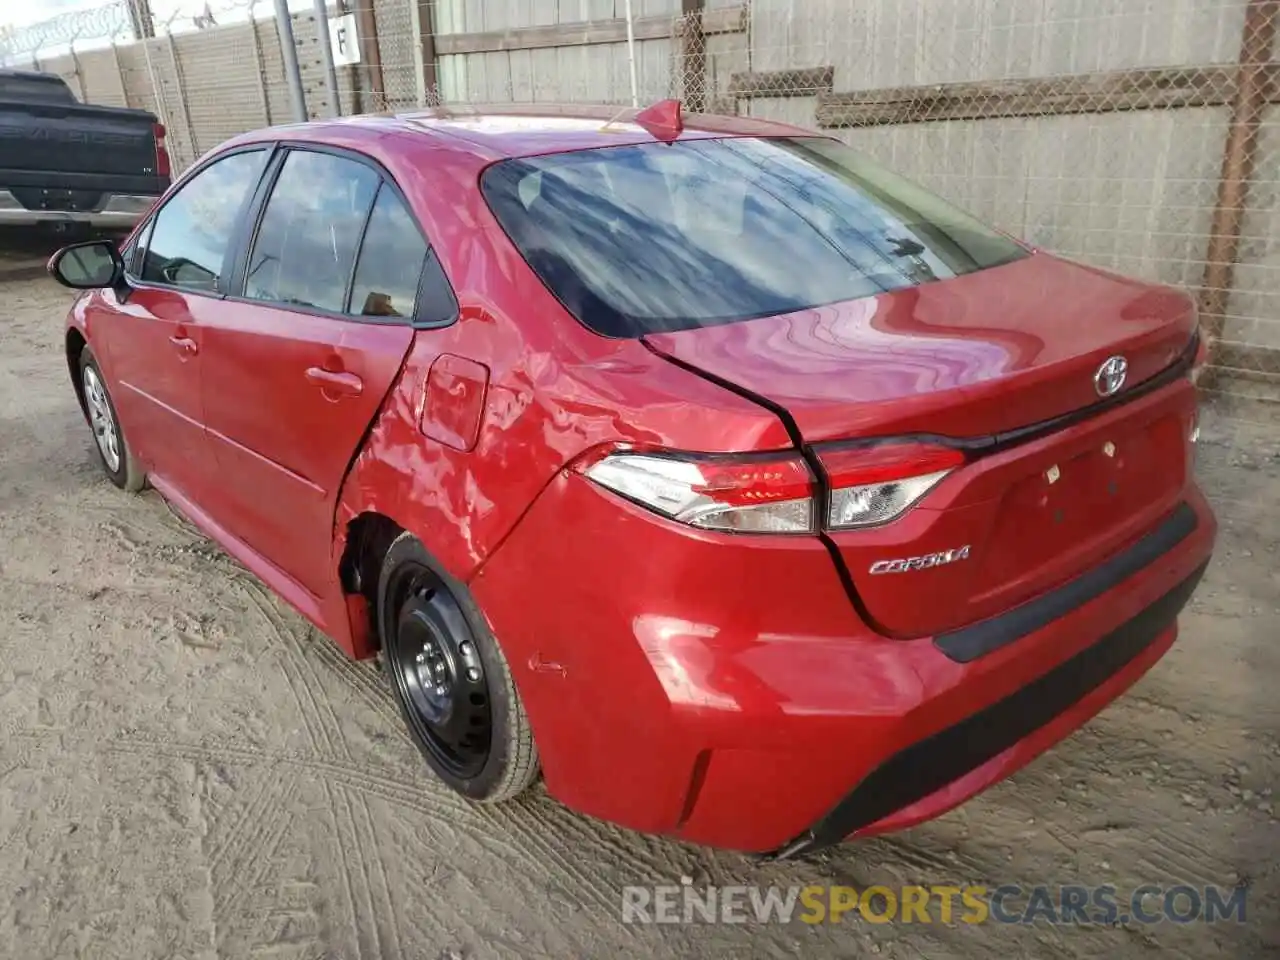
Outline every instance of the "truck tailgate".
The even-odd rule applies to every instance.
[[[91,174],[153,178],[157,176],[153,117],[144,111],[97,107],[88,105],[0,101],[0,176],[10,173],[35,173],[56,175],[50,185],[60,185],[58,174]]]

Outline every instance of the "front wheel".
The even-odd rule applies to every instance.
[[[377,609],[384,664],[410,735],[435,773],[454,790],[472,799],[493,802],[513,798],[533,782],[540,768],[529,722],[502,651],[464,587],[439,571],[417,538],[405,532],[389,547],[379,580]]]
[[[90,348],[86,346],[80,353],[79,366],[85,412],[92,430],[103,469],[113,484],[129,492],[138,492],[145,486],[146,478],[125,439],[118,416],[100,368]]]

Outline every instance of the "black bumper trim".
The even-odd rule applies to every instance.
[[[893,755],[864,778],[838,805],[811,829],[778,852],[778,857],[789,857],[831,845],[950,784],[1011,747],[1048,723],[1106,682],[1156,641],[1172,624],[1203,576],[1208,560],[1189,577],[1146,609],[1096,642],[1003,700]]]
[[[1161,525],[1148,533],[1130,547],[1061,587],[1015,608],[1007,613],[937,636],[933,642],[948,658],[961,663],[968,663],[1039,630],[1075,609],[1107,592],[1172,549],[1196,529],[1197,519],[1194,509],[1183,501]]]

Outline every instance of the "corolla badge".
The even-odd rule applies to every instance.
[[[971,546],[965,545],[955,549],[913,557],[880,561],[869,567],[869,572],[874,575],[901,573],[927,569],[969,559]]]
[[[1117,355],[1109,358],[1099,367],[1094,377],[1094,383],[1096,391],[1100,397],[1110,397],[1117,393],[1123,386],[1127,376],[1128,364],[1126,359],[1122,356]]]

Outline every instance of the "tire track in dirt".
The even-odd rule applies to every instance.
[[[347,927],[355,945],[355,959],[360,960],[365,954],[380,958],[376,920],[371,926],[373,935],[372,953],[365,949],[363,927],[359,920],[361,916],[375,916],[371,896],[354,882],[354,872],[351,867],[354,856],[358,856],[354,840],[345,835],[350,819],[339,815],[340,798],[344,804],[346,800],[341,789],[328,780],[323,780],[322,786],[326,799],[326,807],[333,820],[333,833],[337,848],[337,871],[347,899]]]
[[[638,858],[628,842],[634,839],[616,828],[582,818],[544,795],[506,805],[473,805],[426,778],[425,770],[411,776],[421,787],[406,784],[404,775],[324,758],[268,752],[257,747],[229,744],[193,744],[136,735],[107,744],[113,749],[212,761],[235,761],[276,766],[287,766],[316,775],[324,784],[379,798],[427,818],[439,829],[453,832],[462,841],[499,854],[528,877],[545,876],[548,864],[555,865],[555,885],[569,901],[585,906],[591,904],[611,913],[617,909],[618,891],[593,873],[602,861],[597,857],[573,859],[560,851],[571,848],[595,851],[601,846],[601,834],[618,837],[618,874],[677,877],[694,869],[671,864],[671,852],[685,849],[658,842],[665,852],[648,861]],[[700,854],[690,850],[687,855],[696,862]],[[255,832],[244,839],[248,844],[257,836]],[[343,825],[342,829],[354,832],[354,825]]]
[[[308,744],[313,751],[321,752],[322,748],[323,733],[319,728],[318,720],[311,709],[310,698],[301,679],[288,663],[289,657],[287,652],[282,652],[276,659],[286,684],[289,688],[295,702],[296,711]]]
[[[558,847],[596,850],[601,832],[614,833],[616,828],[586,820],[544,796],[510,804],[510,812],[498,806],[473,805],[433,783],[423,784],[431,799],[424,799],[424,791],[405,784],[402,776],[323,758],[270,753],[259,748],[227,744],[215,745],[195,744],[137,736],[107,742],[109,749],[214,761],[235,761],[291,767],[313,773],[326,786],[376,796],[429,819],[438,827],[459,835],[459,839],[502,854],[511,866],[530,877],[545,876],[548,864],[555,865],[555,886],[571,901],[585,907],[590,903],[612,914],[619,904],[617,889],[591,873],[599,860],[592,858],[571,860]],[[679,868],[671,867],[656,872],[678,878]],[[526,819],[542,830],[549,839],[534,835]],[[354,832],[354,825],[344,822],[338,831]],[[244,844],[252,845],[260,830],[246,837]],[[351,861],[344,858],[344,882],[350,882],[345,868]],[[632,857],[629,853],[617,867],[623,868]]]
[[[361,833],[356,817],[364,817],[366,839],[357,845],[360,868],[353,903],[366,896],[375,919],[382,914],[390,918],[388,928],[396,938],[402,921],[387,874],[382,847],[374,831],[374,822],[368,798],[375,797],[429,816],[432,822],[450,825],[455,832],[475,834],[481,832],[468,821],[476,808],[447,794],[451,802],[447,805],[458,817],[450,817],[420,791],[367,780],[354,762],[343,775],[338,775],[333,782],[347,781],[334,794],[347,800],[334,809],[335,818],[351,819],[336,829]],[[322,676],[331,676],[377,714],[407,747],[413,747],[389,691],[364,664],[356,663],[310,627],[304,636],[298,636],[281,625],[276,631],[309,676],[304,685],[323,691]],[[341,732],[341,721],[330,698],[323,696],[310,698],[327,729],[325,741],[342,740],[348,760],[354,757]],[[442,787],[429,794],[434,798],[442,796]],[[540,866],[536,860],[527,858],[532,869]],[[547,855],[556,856],[554,848],[546,846]],[[381,887],[380,895],[374,885],[375,876]],[[572,869],[564,860],[566,872]]]
[[[255,833],[258,840],[254,845],[254,851],[232,874],[238,880],[224,902],[224,911],[229,914],[234,914],[242,899],[252,891],[257,895],[263,884],[263,880],[271,870],[282,840],[295,827],[291,807],[297,796],[299,785],[295,777],[281,783],[281,789],[277,791],[278,803],[269,809],[263,819],[263,827]]]
[[[215,876],[215,893],[219,898],[223,911],[229,913],[233,904],[243,893],[245,875],[261,862],[268,837],[288,826],[291,816],[288,808],[296,796],[298,788],[297,776],[289,774],[277,777],[267,772],[268,785],[267,801],[259,810],[256,817],[240,835],[243,839],[237,845],[232,855],[224,857]]]
[[[129,734],[108,739],[93,739],[93,745],[112,750],[224,762],[233,761],[294,768],[358,789],[368,787],[383,794],[388,799],[409,806],[418,812],[432,815],[442,823],[450,823],[453,815],[468,809],[464,800],[433,804],[421,800],[423,790],[407,786],[405,781],[419,780],[418,774],[399,771],[389,768],[385,772],[317,757],[284,752],[270,752],[260,747],[227,742],[212,744],[186,742],[140,734]],[[433,784],[422,784],[429,791]],[[55,736],[59,731],[49,731]]]
[[[384,957],[384,936],[394,948],[393,956],[403,956],[397,935],[398,917],[377,837],[372,831],[372,821],[361,782],[363,778],[342,730],[342,725],[313,662],[312,651],[320,646],[312,627],[293,630],[271,606],[271,600],[255,586],[242,585],[243,590],[262,614],[271,632],[280,645],[280,663],[310,730],[313,748],[338,760],[347,759],[347,771],[357,785],[337,788],[325,780],[325,791],[339,852],[337,864],[352,909],[351,926],[356,932],[358,950],[362,915],[369,917],[374,935],[373,956]],[[360,808],[369,824],[367,843],[361,842],[356,817],[356,808]],[[378,876],[382,888],[380,892],[375,888],[374,873]]]
[[[386,914],[390,936],[396,957],[404,958],[404,951],[399,932],[400,917],[385,866],[384,851],[369,806],[367,793],[356,793],[353,799],[355,810],[349,811],[351,824],[357,835],[361,832],[359,819],[362,814],[364,841],[359,845],[363,855],[366,850],[381,891],[381,895],[386,907]],[[367,877],[366,881],[372,894],[373,880]]]
[[[1148,875],[1171,878],[1197,886],[1204,887],[1222,883],[1227,868],[1211,851],[1188,838],[1166,830],[1149,837],[1142,847],[1138,862]]]
[[[369,916],[378,939],[376,957],[388,956],[383,947],[383,939],[388,940],[392,948],[391,957],[403,958],[403,951],[399,938],[399,917],[383,859],[383,851],[374,828],[368,805],[367,790],[348,786],[329,793],[341,801],[331,807],[336,836],[348,830],[353,842],[352,848],[355,852],[358,883],[369,906]],[[287,641],[300,669],[309,679],[308,687],[313,688],[319,695],[311,698],[317,705],[321,727],[328,727],[325,736],[330,744],[339,744],[351,770],[358,770],[349,744],[342,732],[342,725],[330,699],[325,693],[320,674],[310,654],[327,643],[311,628],[302,636],[290,634]],[[352,885],[351,860],[344,856],[340,862],[348,888]],[[361,812],[367,824],[367,836],[361,841],[358,818]],[[381,887],[380,891],[376,888],[375,877]]]
[[[565,851],[571,849],[594,851],[599,832],[613,830],[610,826],[587,821],[544,795],[508,803],[478,805],[470,809],[480,823],[482,830],[463,822],[456,825],[476,837],[483,836],[488,846],[499,845],[509,858],[525,862],[532,876],[544,875],[548,863],[557,868],[555,879],[558,887],[570,898],[583,907],[593,903],[604,911],[612,912],[617,909],[619,900],[597,874],[593,876],[594,859],[570,856]],[[590,826],[586,836],[582,836],[581,827],[585,822]],[[633,929],[627,926],[623,931],[630,933]]]
[[[316,669],[308,648],[314,646],[312,639],[315,633],[314,629],[308,625],[303,633],[296,633],[286,628],[282,633],[288,657],[292,659],[311,701],[315,706],[319,728],[332,754],[336,757],[343,756],[349,761],[353,760],[351,749],[342,729],[342,724],[324,687],[321,676]]]
[[[266,770],[259,771],[253,790],[240,806],[237,817],[228,825],[224,838],[210,849],[210,869],[219,870],[226,858],[235,854],[248,840],[244,835],[250,826],[256,826],[261,822],[264,811],[274,798],[278,798],[274,765],[268,765]]]
[[[235,585],[260,614],[270,637],[275,643],[268,642],[269,649],[273,645],[277,654],[275,660],[295,699],[298,715],[306,733],[309,744],[313,750],[333,756],[338,754],[336,745],[328,738],[313,690],[303,675],[295,653],[289,628],[273,608],[273,602],[257,584],[243,578]]]
[[[327,772],[355,790],[366,816],[370,816],[364,795],[374,794],[473,835],[514,835],[515,843],[504,844],[510,855],[527,862],[532,871],[543,870],[547,861],[556,864],[569,892],[611,910],[616,904],[575,860],[562,852],[561,844],[545,840],[545,834],[555,833],[553,820],[579,823],[581,819],[559,807],[544,803],[534,808],[534,823],[524,823],[528,809],[508,811],[498,806],[477,807],[437,790],[432,793],[433,799],[448,796],[447,812],[436,802],[422,800],[418,794],[383,778],[380,782],[366,775],[365,769],[355,764],[331,700],[324,694],[321,677],[312,660],[320,660],[340,682],[376,711],[407,745],[411,744],[387,689],[308,626],[305,638],[290,628],[258,583],[241,583],[241,587],[261,613],[284,652],[280,662],[309,729],[315,750],[334,756],[345,755],[351,764],[341,769],[334,767]],[[387,897],[387,908],[394,913],[394,903]],[[385,868],[379,860],[376,868],[385,875]],[[529,855],[531,849],[542,857]]]
[[[404,729],[403,721],[393,700],[393,693],[383,680],[382,672],[376,661],[356,661],[351,659],[329,639],[316,633],[311,648],[314,656],[348,689],[352,692],[374,713],[387,724],[388,732],[412,746],[412,740]]]
[[[884,869],[890,870],[901,877],[905,883],[924,882],[938,883],[940,878],[948,878],[962,882],[986,876],[992,869],[992,864],[978,857],[961,853],[950,847],[939,847],[922,838],[909,839],[882,835],[859,844],[857,858],[838,848],[820,860],[839,881],[863,888],[873,883],[882,882]]]
[[[524,823],[524,811],[508,811],[498,806],[473,807],[462,802],[455,808],[477,814],[482,824],[474,825],[463,818],[452,819],[453,828],[474,834],[495,832],[476,827],[497,827],[499,832],[514,835],[518,843],[506,845],[511,855],[526,861],[534,871],[541,871],[549,861],[559,867],[559,881],[566,881],[567,892],[583,901],[593,901],[605,910],[614,910],[616,903],[574,858],[564,855],[561,844],[545,840],[552,818],[535,810],[533,825]],[[244,587],[286,653],[280,663],[291,674],[290,683],[303,713],[313,708],[317,719],[313,743],[318,750],[353,758],[341,730],[341,723],[328,697],[324,696],[319,674],[313,667],[311,653],[329,645],[308,626],[305,641],[268,607],[272,602],[256,586]],[[372,823],[364,794],[371,792],[372,783],[363,779],[361,768],[352,765],[346,771],[357,793],[354,802],[348,793],[346,805],[334,808],[335,830],[356,832],[352,803],[361,806]],[[368,689],[368,682],[357,674],[351,661],[336,650],[336,657],[325,656],[329,666],[343,665],[334,671],[347,681],[343,686]],[[353,904],[366,897],[377,925],[378,905],[362,850],[358,880],[364,896],[351,895]],[[396,909],[388,885],[383,901],[393,930],[397,924]],[[377,843],[367,849],[374,861],[373,868],[386,878]],[[412,807],[439,820],[440,812],[429,804],[414,801]],[[378,790],[387,800],[400,793],[396,800],[404,805],[403,792]],[[350,887],[352,882],[349,874],[343,881]],[[530,850],[540,854],[541,858],[529,855]],[[378,698],[384,704],[388,698],[384,695]],[[350,861],[342,860],[344,871]]]
[[[396,933],[398,920],[376,837],[371,835],[368,843],[361,843],[354,807],[363,805],[366,817],[368,813],[364,792],[357,787],[332,788],[326,783],[329,810],[340,853],[337,865],[354,908],[353,925],[358,932],[364,925],[359,921],[362,915],[369,918],[368,926],[373,934],[373,957],[402,956]],[[346,758],[350,772],[358,770],[336,714],[312,662],[303,637],[288,630],[280,632],[286,648],[285,659],[293,661],[301,682],[316,713],[317,725],[331,754]],[[381,897],[375,887],[372,874],[375,870],[382,876],[383,884]],[[384,938],[396,949],[389,955],[384,946]],[[309,627],[305,636],[310,637],[312,632]]]
[[[309,677],[304,683],[307,701],[314,707],[316,717],[323,719],[327,713],[328,722],[318,733],[335,752],[342,751],[350,758],[350,747],[342,732],[342,725],[329,697],[324,695],[323,678],[316,666],[317,662],[345,689],[351,692],[381,719],[385,720],[390,730],[407,743],[411,743],[393,703],[390,690],[380,684],[376,675],[369,674],[362,664],[351,660],[330,640],[309,624],[300,621],[301,634],[283,620],[294,613],[281,614],[274,607],[274,602],[257,583],[242,582],[238,584],[250,597],[267,622],[274,636],[291,656],[298,669]]]
[[[184,761],[183,766],[188,775],[190,790],[190,801],[189,818],[196,832],[194,842],[197,857],[202,864],[203,884],[197,902],[201,925],[206,928],[209,941],[207,956],[216,960],[218,953],[217,914],[217,900],[214,888],[213,871],[206,844],[210,826],[202,799],[204,779],[200,772],[200,765],[193,761]]]

